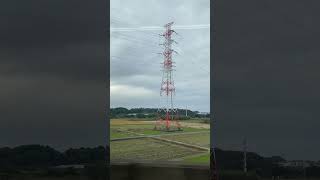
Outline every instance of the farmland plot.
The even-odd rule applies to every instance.
[[[203,151],[195,149],[177,145],[153,139],[147,138],[139,139],[112,142],[111,147],[111,161],[131,160],[169,160],[178,158],[182,158],[186,156],[190,156],[190,155],[203,152]]]
[[[190,121],[181,123],[183,131],[165,132],[167,131],[157,131],[153,130],[155,122],[149,121],[144,121],[125,119],[115,119],[111,121],[110,133],[111,137],[110,147],[111,153],[111,161],[176,161],[193,163],[204,162],[206,163],[206,157],[201,157],[208,152],[205,148],[209,148],[210,137],[210,130],[208,125],[197,121]],[[141,138],[137,138],[137,136],[144,136]],[[156,139],[154,135],[156,135]]]
[[[163,138],[175,141],[177,141],[185,143],[209,148],[210,146],[210,132],[202,132],[204,133],[190,134],[184,134],[178,135],[180,134],[174,135],[170,135],[161,137]]]

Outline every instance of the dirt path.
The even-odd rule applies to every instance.
[[[206,152],[204,153],[200,153],[188,156],[182,157],[184,158],[179,158],[173,159],[170,161],[180,161],[190,158],[197,157],[209,154]]]
[[[137,136],[121,138],[118,138],[110,139],[110,141],[117,141],[133,139],[143,138],[147,138],[160,137],[164,136],[181,135],[198,134],[203,133],[208,133],[211,131],[207,131],[193,132],[177,133],[176,134],[170,133],[172,134],[165,134],[151,135],[147,135],[139,133],[128,131],[124,131],[122,132],[126,132],[137,135]]]
[[[180,123],[182,127],[187,127],[201,129],[210,129],[210,124],[208,124],[197,122],[191,122],[179,121],[179,123]],[[144,123],[147,124],[153,124],[157,121],[139,121]]]
[[[196,145],[186,143],[178,141],[171,140],[159,137],[150,137],[154,139],[163,141],[175,144],[180,145],[191,148],[194,148],[199,150],[210,151],[210,148],[208,148]]]
[[[110,126],[111,125],[136,125],[151,124],[155,124],[156,121],[144,121],[134,120],[124,119],[120,119],[118,120],[111,120]],[[210,129],[210,124],[207,124],[199,122],[195,122],[179,121],[182,127],[187,127],[201,129]]]
[[[202,129],[210,129],[210,124],[200,123],[183,122],[180,122],[181,126],[184,127],[188,127]]]
[[[162,138],[160,137],[172,135],[177,135],[177,134],[167,134],[151,135],[147,135],[139,133],[132,132],[130,131],[125,131],[138,135],[134,137],[118,138],[109,140],[112,141],[120,141],[134,139],[146,138],[150,138],[154,139],[171,143],[178,145],[184,146],[185,147],[192,148],[204,151],[210,151],[210,148],[205,147],[197,145],[185,143],[183,142],[173,140]],[[179,135],[192,134],[207,133],[211,131],[202,131],[200,132],[194,132],[178,133],[178,136]]]

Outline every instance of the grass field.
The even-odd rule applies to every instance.
[[[184,161],[185,162],[193,164],[208,164],[210,160],[210,154],[208,153],[205,154],[196,156],[188,158],[185,158]]]
[[[186,134],[178,135],[180,134],[174,135],[170,135],[163,137],[163,138],[172,140],[186,143],[200,146],[209,148],[210,146],[210,132],[208,131],[209,132],[205,132],[197,134]]]
[[[150,120],[148,121],[136,119],[112,119],[110,130],[111,141],[110,145],[111,149],[111,161],[146,161],[150,160],[152,161],[156,160],[167,161],[179,161],[182,163],[205,163],[209,164],[208,151],[206,150],[209,146],[210,139],[209,138],[210,132],[209,125],[204,123],[201,119],[190,120],[182,122],[181,123],[183,131],[176,131],[172,132],[158,131],[153,130],[155,122]],[[153,137],[155,135],[163,140],[160,140]],[[134,139],[122,139],[129,137]],[[137,139],[135,137],[144,137]]]
[[[177,145],[165,142],[159,141],[149,138],[143,139],[136,139],[124,141],[119,141],[111,143],[111,154],[112,160],[136,160],[140,161],[153,160],[168,160],[172,159],[181,158],[192,155],[196,153],[204,152],[198,150]]]
[[[120,138],[127,137],[136,136],[140,134],[147,135],[155,135],[168,134],[172,134],[172,133],[176,134],[184,132],[190,132],[207,131],[210,129],[201,127],[198,128],[194,127],[189,127],[187,126],[183,127],[183,131],[179,132],[180,131],[171,132],[161,131],[157,131],[153,130],[154,126],[154,122],[150,121],[139,121],[135,120],[131,121],[127,119],[117,119],[115,120],[111,120],[111,129],[110,133],[111,139],[116,138]],[[203,124],[201,123],[197,123],[193,122],[192,124]]]

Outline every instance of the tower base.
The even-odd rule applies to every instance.
[[[170,132],[179,131],[183,131],[183,128],[182,130],[181,126],[177,120],[167,120],[159,119],[161,120],[157,120],[155,125],[154,130]]]
[[[173,132],[179,131],[183,131],[184,130],[180,127],[178,128],[174,128],[170,127],[172,128],[161,127],[157,127],[155,126],[153,130],[158,131]]]

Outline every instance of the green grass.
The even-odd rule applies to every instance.
[[[180,120],[180,122],[186,122],[199,123],[203,123],[203,122],[211,119],[208,118],[191,118],[193,119],[184,120]]]
[[[149,138],[144,138],[142,139],[132,139],[121,141],[111,141],[110,145],[111,149],[111,157],[110,157],[112,161],[131,160],[148,160],[175,160],[180,161],[183,163],[189,161],[188,164],[200,163],[204,163],[208,164],[209,160],[206,161],[204,157],[200,154],[206,153],[206,151],[200,150],[162,141],[157,140]],[[184,127],[182,131],[175,131],[171,132],[161,131],[154,130],[154,123],[147,123],[135,124],[130,122],[126,124],[125,121],[122,125],[120,122],[117,124],[112,124],[110,129],[110,133],[111,139],[119,138],[123,138],[144,135],[168,135],[160,137],[168,139],[206,147],[209,147],[209,129],[203,129],[188,127]],[[187,133],[189,132],[204,132],[202,133],[189,135],[180,133]],[[199,120],[186,120],[186,122],[199,122]],[[183,161],[187,157],[193,158],[189,160]],[[198,154],[201,157],[195,157],[193,156]]]
[[[154,126],[155,125],[146,125],[142,124],[144,125],[115,125],[111,127],[111,134],[110,132],[111,139],[116,138],[123,138],[127,137],[138,136],[138,134],[151,135],[173,134],[185,133],[186,132],[191,132],[208,131],[208,129],[201,129],[186,127],[185,129],[184,127],[182,131],[176,131],[170,132],[153,130]],[[130,132],[125,132],[125,131],[129,131]],[[136,135],[133,133],[137,133]]]
[[[176,134],[188,132],[193,132],[204,131],[208,131],[208,129],[201,129],[193,128],[187,127],[189,128],[183,128],[183,130],[181,131],[171,131],[173,132],[161,131],[153,130],[153,126],[148,128],[133,129],[129,128],[128,130],[132,132],[135,132],[147,135],[153,135],[170,134]]]
[[[177,158],[181,158],[204,152],[192,148],[188,148],[181,146],[169,143],[148,138],[142,139],[137,139],[122,141],[111,142],[111,161],[124,160],[168,160]]]
[[[189,144],[197,145],[198,146],[205,147],[209,148],[210,146],[210,132],[202,132],[204,133],[194,134],[180,134],[164,136],[161,138],[163,138],[175,141],[183,142]]]
[[[197,164],[209,164],[210,160],[210,154],[208,153],[209,154],[205,154],[189,158],[184,159],[184,162],[188,163]]]
[[[197,128],[185,127],[184,129],[183,127],[183,132],[194,132],[205,131],[209,131],[209,129],[201,129]]]
[[[122,133],[111,133],[110,135],[111,139],[122,138],[130,137],[134,135]]]
[[[110,128],[110,137],[111,139],[120,138],[124,138],[129,137],[136,136],[135,134],[128,132],[127,132],[124,130],[122,128],[121,131],[119,131],[120,129]]]

